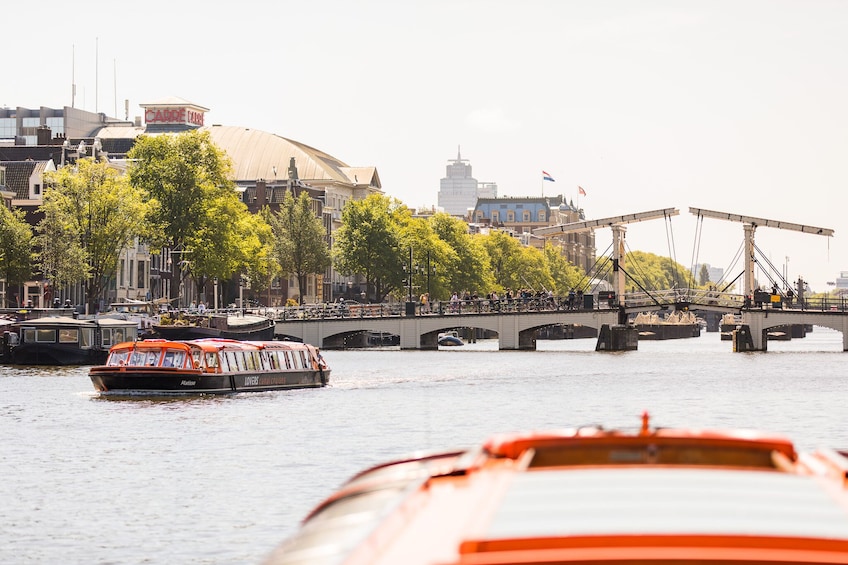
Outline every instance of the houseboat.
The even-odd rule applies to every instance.
[[[275,324],[273,320],[265,316],[250,314],[204,313],[177,313],[160,316],[158,322],[152,325],[152,329],[158,337],[173,340],[186,340],[206,338],[219,338],[239,340],[254,340],[261,341],[274,339],[275,329]]]
[[[89,375],[95,389],[102,393],[133,394],[208,393],[212,394],[320,387],[327,385],[330,370],[317,348],[309,344],[286,341],[243,341],[214,338],[183,341],[152,339],[118,344],[112,347],[105,365],[90,368]]]
[[[313,510],[295,533],[269,554],[264,565],[359,563],[373,565],[459,565],[695,563],[798,564],[848,563],[848,452],[824,449],[799,454],[789,438],[748,430],[680,429],[653,427],[648,416],[630,431],[592,427],[496,435],[472,448],[415,454],[372,467],[354,476]]]
[[[136,340],[138,332],[137,323],[133,321],[107,318],[87,319],[79,319],[66,316],[48,316],[16,322],[3,331],[0,359],[5,363],[21,365],[95,365],[104,363],[111,346],[117,343]]]
[[[661,340],[699,337],[701,332],[701,324],[695,315],[689,311],[674,311],[662,319],[655,313],[640,313],[635,317],[634,325],[638,332],[638,340]]]

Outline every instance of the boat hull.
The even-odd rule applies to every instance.
[[[215,374],[196,372],[171,372],[164,368],[157,368],[145,371],[137,371],[107,367],[93,367],[90,372],[90,378],[95,389],[102,393],[128,394],[224,394],[323,387],[327,384],[330,374],[330,369],[316,370],[291,371],[272,373],[266,372],[230,374]]]
[[[17,365],[51,365],[55,366],[86,365],[95,365],[103,363],[107,359],[108,351],[95,349],[81,349],[77,345],[25,343],[17,346],[9,351],[9,363]]]
[[[699,324],[637,324],[635,326],[639,333],[638,340],[661,340],[691,338],[700,336],[701,328]]]

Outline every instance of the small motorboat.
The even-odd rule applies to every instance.
[[[800,454],[786,437],[749,431],[653,428],[646,413],[632,431],[593,427],[496,435],[472,448],[417,454],[381,464],[357,474],[308,514],[299,530],[270,554],[264,565],[327,564],[412,565],[467,565],[675,563],[848,564],[848,452],[826,449]]]
[[[465,344],[459,336],[457,330],[453,330],[448,332],[439,333],[438,338],[438,346],[461,346]]]

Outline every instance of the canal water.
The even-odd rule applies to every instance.
[[[436,351],[362,350],[324,352],[333,370],[330,387],[321,389],[211,397],[116,400],[96,396],[84,368],[33,368],[0,366],[0,563],[129,564],[189,563],[198,564],[260,563],[279,542],[294,532],[301,518],[352,474],[363,467],[418,450],[472,445],[494,432],[600,424],[610,427],[636,427],[641,413],[648,409],[656,426],[753,428],[788,434],[802,450],[821,446],[848,447],[846,364],[840,333],[818,327],[804,339],[769,343],[769,353],[735,354],[716,332],[685,340],[640,342],[638,352],[594,353],[595,340],[540,341],[536,352],[498,351],[496,340]]]

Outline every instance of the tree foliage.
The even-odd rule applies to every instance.
[[[445,213],[437,213],[430,220],[434,233],[446,246],[439,262],[444,281],[445,291],[440,290],[437,299],[447,299],[453,291],[460,292],[469,291],[484,295],[496,287],[489,256],[480,238],[476,238],[469,234],[466,223]]]
[[[632,285],[648,291],[665,289],[694,287],[694,280],[689,270],[668,258],[641,251],[634,251],[626,254],[624,267],[629,279],[625,284],[629,289]]]
[[[23,211],[17,210],[10,210],[4,206],[0,206],[0,278],[5,279],[8,288],[18,286],[30,278],[32,274],[32,251],[33,235],[31,227],[25,220]],[[7,291],[7,301],[10,295]],[[0,307],[5,307],[5,304],[0,304]]]
[[[702,264],[699,274],[699,285],[703,286],[707,285],[710,281],[709,275],[709,271],[706,264]]]
[[[312,200],[308,192],[303,190],[296,200],[291,192],[287,192],[278,212],[269,217],[274,236],[274,255],[283,273],[293,273],[297,278],[300,304],[304,302],[308,275],[323,273],[331,262],[329,249],[325,240],[326,232],[321,221],[312,210]]]
[[[372,194],[362,200],[348,202],[342,211],[342,227],[336,231],[333,252],[333,259],[339,272],[347,276],[357,274],[365,279],[368,296],[374,296],[375,301],[383,301],[387,295],[403,287],[403,267],[409,249],[402,244],[400,228],[410,216],[408,209],[398,200],[379,194]]]
[[[130,185],[127,178],[106,162],[80,158],[75,167],[65,167],[57,171],[45,174],[44,200],[40,210],[45,216],[37,227],[39,248],[38,265],[52,288],[84,279],[86,299],[90,312],[95,310],[97,301],[116,273],[120,252],[138,237],[147,235],[145,220],[148,208],[145,203],[143,191]]]
[[[208,279],[214,277],[225,279],[237,274],[254,274],[258,282],[269,269],[270,245],[270,229],[261,217],[252,215],[241,201],[230,178],[231,162],[224,152],[214,145],[208,132],[192,131],[175,135],[141,136],[127,156],[135,163],[129,170],[130,183],[145,190],[151,197],[150,223],[156,228],[151,242],[158,246],[166,246],[180,252],[183,273],[194,278],[199,287],[203,287]],[[171,284],[171,298],[176,298],[180,285]]]
[[[586,277],[585,272],[580,268],[568,261],[557,246],[549,244],[545,246],[544,250],[545,260],[548,266],[553,282],[553,290],[556,295],[561,296],[566,296],[571,289],[579,288]]]

